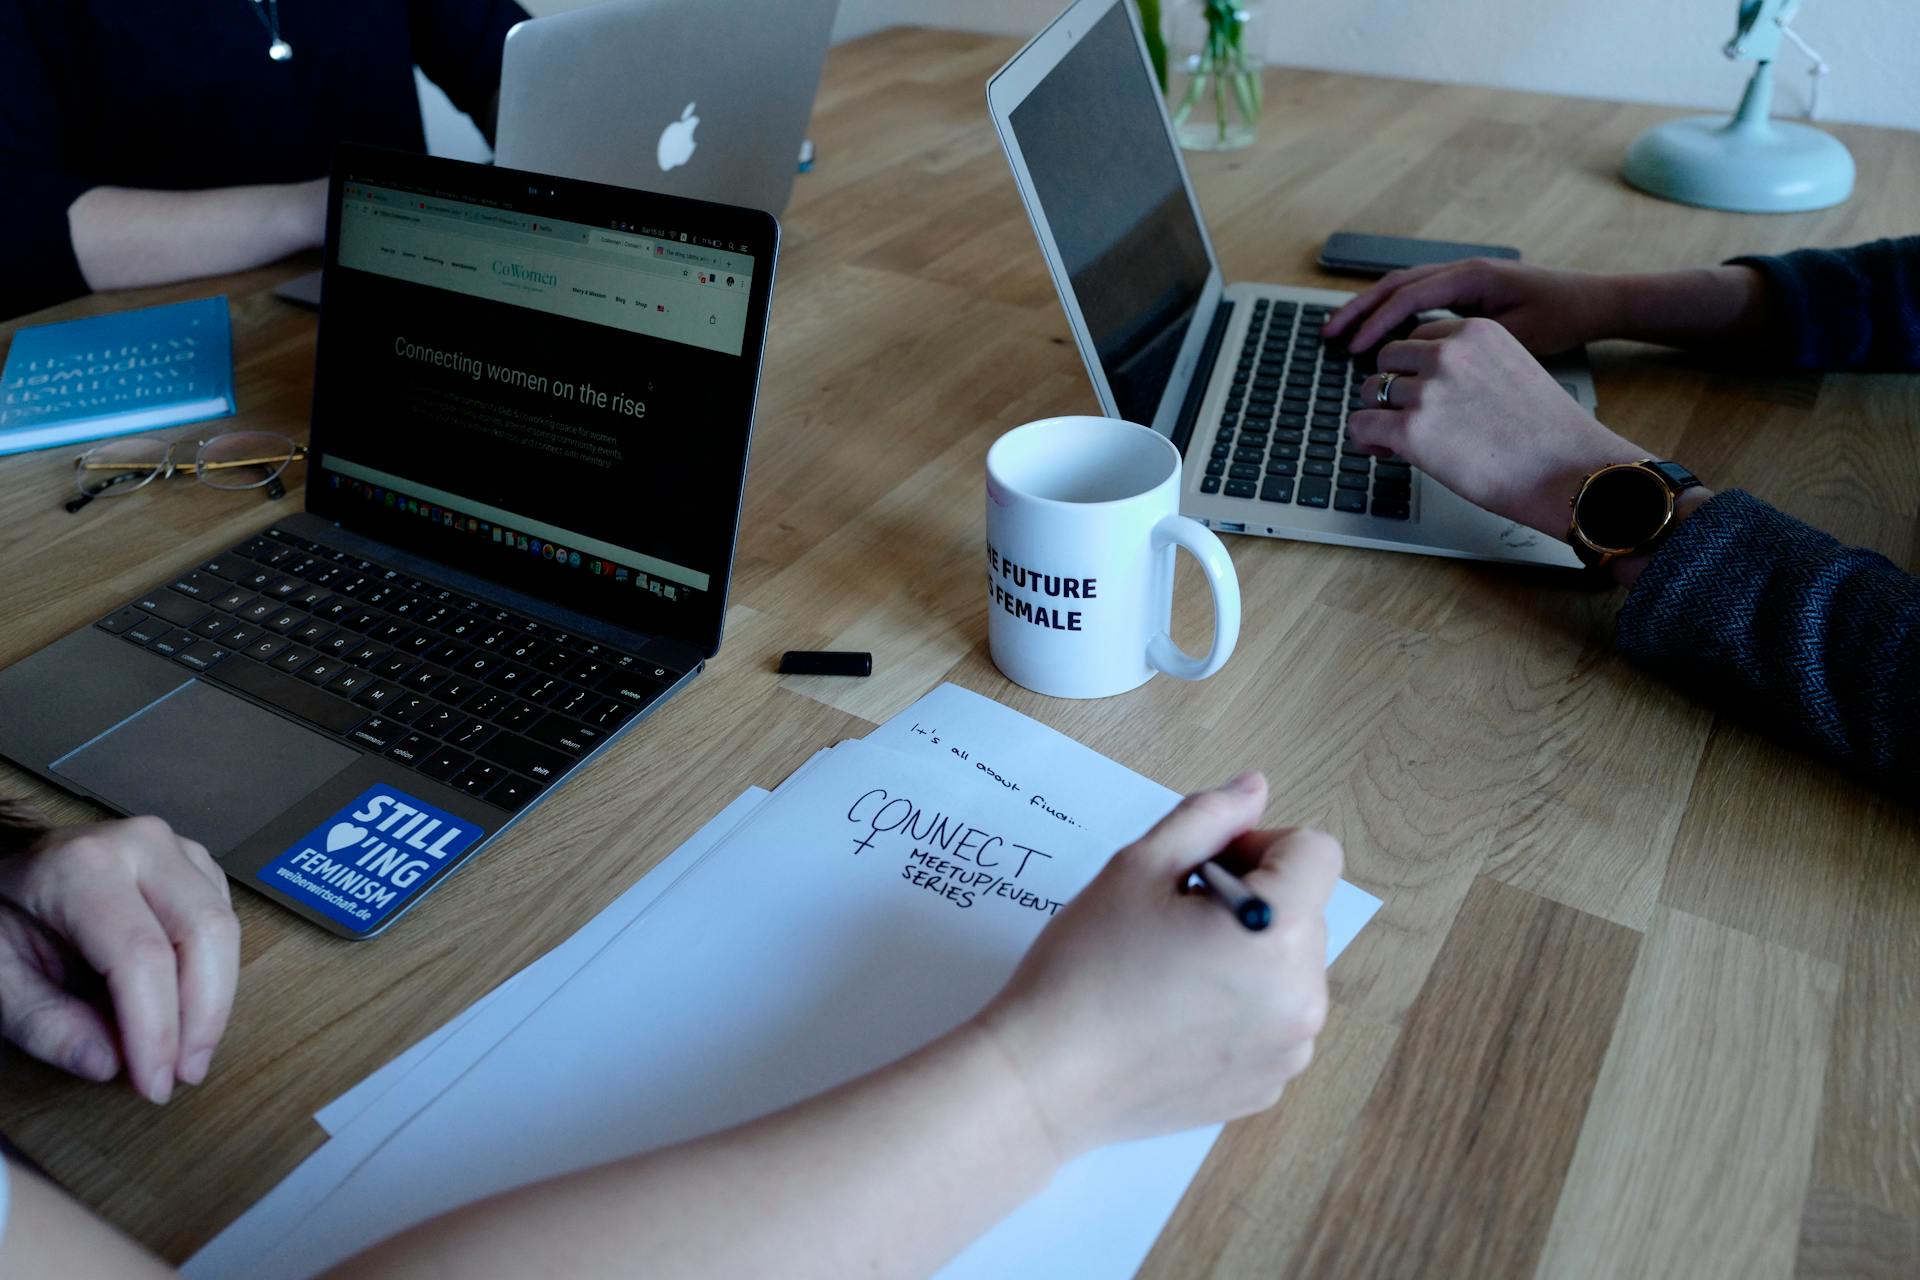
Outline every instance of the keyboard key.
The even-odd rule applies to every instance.
[[[396,686],[377,680],[363,684],[354,698],[357,703],[375,711],[380,711],[402,695],[402,690]]]
[[[496,731],[493,727],[480,720],[469,717],[461,717],[450,729],[441,735],[449,744],[471,751],[492,737]]]
[[[220,667],[217,678],[220,682],[333,733],[345,733],[365,718],[362,710],[313,686],[274,670],[272,666],[249,663],[227,663]]]
[[[442,782],[451,782],[465,769],[472,757],[466,753],[450,748],[442,748],[417,765],[421,772]]]
[[[148,647],[154,651],[170,657],[179,654],[196,642],[196,638],[189,632],[177,629],[167,629],[152,639]]]
[[[136,608],[174,626],[187,627],[198,621],[209,612],[208,604],[168,591],[158,591],[142,596],[133,603]]]
[[[542,709],[531,704],[510,699],[508,706],[493,719],[500,725],[516,732],[523,731],[540,718],[543,713]]]
[[[345,664],[331,657],[322,655],[317,657],[295,673],[301,679],[313,684],[320,685],[329,682],[346,669]]]
[[[328,691],[344,697],[351,698],[375,685],[374,677],[365,672],[356,670],[349,667],[325,685]]]
[[[414,659],[401,652],[390,652],[370,666],[376,675],[389,680],[399,680],[415,669],[418,664]]]
[[[1309,476],[1299,482],[1296,497],[1298,504],[1304,507],[1326,508],[1330,501],[1331,485],[1328,479]]]
[[[206,640],[197,640],[174,655],[177,661],[194,669],[204,671],[211,670],[227,658],[231,651],[225,647]]]
[[[413,721],[415,730],[443,738],[449,732],[465,723],[467,718],[452,709],[442,705],[436,705]]]
[[[401,691],[388,700],[383,712],[388,718],[404,723],[410,723],[419,716],[431,710],[436,705],[423,695]]]
[[[147,615],[135,608],[128,605],[96,623],[100,628],[112,634],[121,634],[146,619]]]
[[[571,762],[565,755],[513,734],[501,734],[480,748],[479,755],[485,759],[542,781],[552,781],[570,767]]]
[[[1228,496],[1243,498],[1253,498],[1256,494],[1256,486],[1252,481],[1244,480],[1229,480],[1225,486],[1225,491]]]
[[[636,709],[630,704],[608,698],[601,704],[582,713],[580,718],[590,726],[609,732],[624,723],[636,713]]]
[[[487,802],[510,812],[521,808],[543,789],[539,784],[508,774],[485,798]]]
[[[1270,477],[1262,484],[1259,497],[1264,501],[1276,503],[1287,503],[1292,501],[1293,496],[1294,482],[1290,479],[1279,477]]]
[[[537,743],[554,748],[570,756],[580,756],[598,746],[605,739],[605,732],[557,714],[550,714],[530,727],[526,735]]]
[[[504,779],[511,776],[506,770],[483,761],[474,761],[455,779],[455,785],[477,798],[485,798],[496,785]]]
[[[273,658],[271,665],[280,670],[290,672],[305,667],[316,655],[312,650],[298,645],[290,644]]]
[[[172,582],[170,589],[196,601],[209,602],[231,589],[226,581],[195,570]]]
[[[360,724],[349,736],[352,741],[377,751],[385,751],[406,735],[403,727],[387,719],[375,716]]]
[[[1358,492],[1348,489],[1341,489],[1334,492],[1333,509],[1353,513],[1365,513],[1367,506],[1367,496],[1364,491]]]

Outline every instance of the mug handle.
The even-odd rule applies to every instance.
[[[1193,554],[1208,579],[1214,607],[1214,628],[1212,646],[1205,658],[1196,658],[1183,651],[1165,631],[1155,635],[1148,645],[1147,658],[1150,666],[1180,679],[1199,680],[1215,674],[1228,661],[1236,645],[1241,622],[1241,599],[1235,569],[1226,549],[1218,536],[1196,521],[1182,515],[1170,515],[1160,520],[1151,531],[1151,544],[1155,552],[1170,547],[1182,547]]]

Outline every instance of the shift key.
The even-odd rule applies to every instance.
[[[545,782],[558,778],[573,763],[563,755],[510,733],[502,733],[478,747],[478,754],[483,758]]]

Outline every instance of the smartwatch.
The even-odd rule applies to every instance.
[[[1673,461],[1644,460],[1607,465],[1584,477],[1570,504],[1573,513],[1567,539],[1579,560],[1590,569],[1602,569],[1614,560],[1648,554],[1664,540],[1672,529],[1678,496],[1701,483],[1692,473]]]

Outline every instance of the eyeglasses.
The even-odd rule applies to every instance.
[[[100,445],[75,458],[74,475],[78,495],[64,503],[66,511],[77,512],[96,498],[125,495],[141,489],[154,480],[184,473],[215,489],[236,490],[265,487],[269,499],[280,499],[286,492],[279,476],[293,462],[307,457],[307,447],[275,432],[239,431],[218,435],[197,443],[142,437],[120,439]],[[193,461],[175,461],[175,454],[185,446],[194,449]]]

